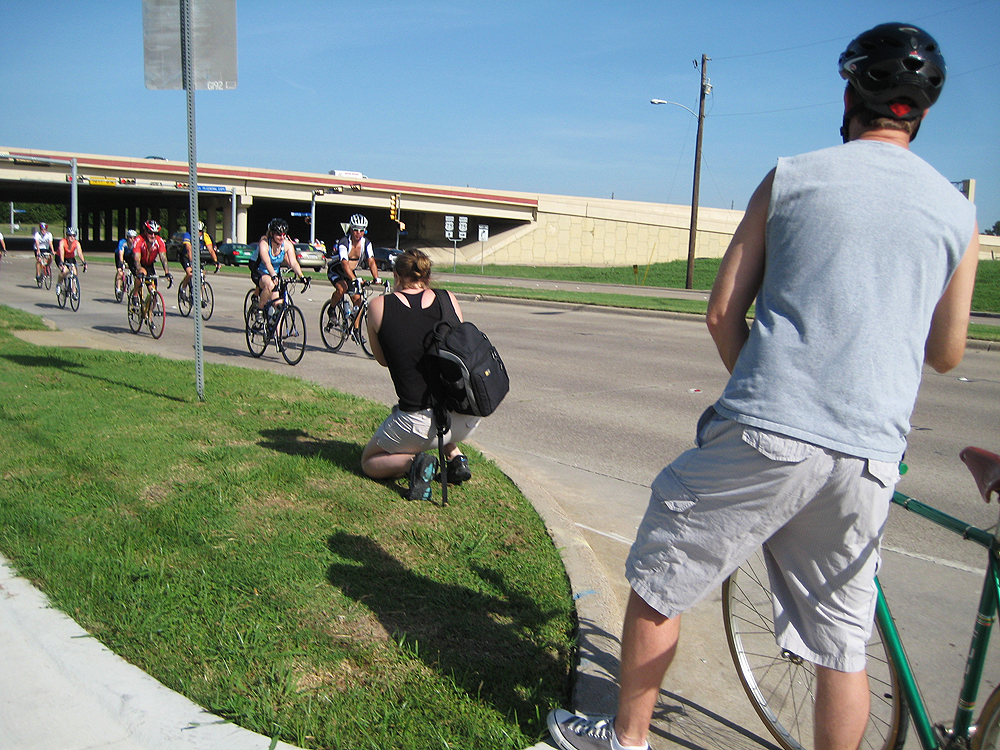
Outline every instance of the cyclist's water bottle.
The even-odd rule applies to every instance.
[[[353,307],[350,300],[345,297],[342,301],[342,307],[345,315],[349,319],[353,312]]]

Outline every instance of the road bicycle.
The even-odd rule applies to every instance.
[[[214,293],[212,288],[205,277],[204,269],[202,266],[201,271],[201,315],[203,320],[209,320],[213,314],[214,308]],[[182,316],[186,317],[190,314],[193,304],[193,285],[182,283],[179,287],[177,295],[178,305],[178,309]]]
[[[250,290],[245,299],[244,305],[246,340],[251,355],[260,358],[269,344],[273,343],[288,364],[294,366],[301,361],[306,345],[306,328],[305,319],[301,309],[295,306],[291,296],[294,290],[294,279],[279,274],[275,287],[279,297],[262,311],[257,306],[258,297],[256,288]],[[307,277],[303,282],[303,289],[308,288],[310,281]]]
[[[327,299],[320,312],[320,332],[325,346],[330,350],[335,352],[341,349],[345,340],[350,336],[370,358],[374,356],[368,337],[367,322],[367,315],[370,299],[377,294],[386,294],[389,289],[388,281],[372,281],[363,282],[362,287],[363,291],[362,300],[355,309],[352,305],[350,293],[344,295],[340,303],[335,306]]]
[[[984,705],[977,723],[971,723],[987,654],[988,641],[1000,597],[1000,524],[992,531],[977,528],[896,491],[892,502],[987,549],[988,563],[954,718],[950,724],[931,722],[878,578],[875,629],[867,650],[871,714],[861,747],[877,750],[902,749],[911,720],[922,750],[997,750],[1000,746],[1000,686],[994,689]],[[789,750],[812,747],[815,668],[808,660],[775,645],[766,546],[723,584],[723,609],[728,643],[739,677],[758,715],[782,748]],[[1000,491],[1000,457],[978,448],[966,448],[960,455],[969,468],[984,499]]]
[[[67,263],[67,269],[66,274],[61,282],[56,282],[56,294],[57,302],[60,308],[64,308],[68,298],[72,311],[78,311],[80,304],[80,286],[75,263]]]
[[[165,325],[165,303],[162,295],[157,289],[157,277],[152,274],[146,274],[143,285],[139,287],[138,294],[131,294],[128,298],[128,307],[127,311],[129,327],[133,333],[138,333],[145,322],[154,339],[158,339],[162,336]],[[168,276],[168,289],[172,284],[172,277]]]
[[[52,277],[51,273],[52,257],[51,253],[41,253],[40,258],[40,262],[42,270],[42,274],[40,278],[36,276],[36,283],[38,288],[42,288],[43,284],[46,290],[50,290],[52,283]]]
[[[120,302],[124,299],[130,299],[134,284],[134,276],[126,264],[122,269],[121,284],[118,283],[117,272],[113,283],[114,287],[114,295],[116,302]]]

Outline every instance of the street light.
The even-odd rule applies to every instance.
[[[705,98],[711,87],[706,75],[706,63],[710,58],[702,54],[701,71],[701,83],[699,113],[695,114],[692,110],[684,105],[675,102],[659,99],[652,99],[650,103],[655,105],[666,104],[671,104],[681,107],[697,118],[698,122],[692,196],[692,203],[690,223],[688,255],[685,289],[693,289],[693,275],[697,230],[697,217],[699,198],[703,129]]]
[[[326,191],[323,189],[316,189],[312,191],[310,219],[310,244],[314,246],[315,242],[316,206],[316,197],[324,195]]]

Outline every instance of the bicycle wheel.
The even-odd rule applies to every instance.
[[[157,291],[153,293],[150,307],[148,324],[151,334],[154,339],[158,339],[162,336],[165,325],[165,304],[161,293]]]
[[[258,299],[256,287],[248,291],[245,297],[243,309],[244,313],[244,319],[248,320],[251,312],[256,308]]]
[[[206,321],[210,319],[214,310],[214,293],[210,284],[207,281],[202,283],[201,294],[201,311],[202,319]]]
[[[52,281],[51,262],[44,266],[43,273],[43,281],[45,289],[47,290],[51,289]]]
[[[795,654],[781,649],[775,644],[772,605],[764,551],[760,550],[723,583],[723,613],[729,647],[741,682],[758,715],[781,747],[787,750],[807,750],[813,747],[813,711],[815,676],[814,665]],[[908,726],[907,712],[895,670],[889,662],[880,626],[874,630],[867,648],[867,666],[870,689],[870,718],[860,747],[871,750],[898,750],[903,747]]]
[[[182,284],[178,287],[177,298],[178,310],[182,316],[186,317],[191,313],[192,304],[193,288],[189,285]]]
[[[70,277],[64,285],[65,287],[68,283],[68,295],[72,311],[78,311],[80,304],[80,286],[78,277],[74,275]]]
[[[57,303],[60,308],[64,308],[67,299],[68,283],[68,279],[62,283],[57,283],[56,288],[56,293]]]
[[[129,328],[134,333],[138,333],[142,324],[142,304],[140,300],[133,298],[130,293],[127,299],[127,313]]]
[[[325,346],[330,350],[335,352],[340,350],[346,338],[346,332],[347,328],[342,309],[340,305],[332,305],[328,299],[322,307],[320,315],[320,333]]]
[[[255,307],[246,315],[245,324],[245,332],[248,349],[252,356],[258,358],[262,356],[267,346],[269,339],[267,332],[267,324],[262,315],[258,315],[252,311]]]
[[[357,341],[361,346],[363,350],[369,358],[374,358],[374,354],[369,341],[367,325],[367,315],[368,309],[366,304],[358,317],[358,326],[354,333]]]
[[[985,703],[976,726],[971,745],[972,750],[1000,750],[1000,687],[997,687]]]
[[[306,323],[301,310],[293,305],[289,305],[284,311],[278,324],[276,337],[279,350],[287,363],[294,366],[301,361],[306,345]]]

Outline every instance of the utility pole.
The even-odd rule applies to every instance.
[[[693,289],[693,273],[697,233],[697,218],[699,199],[703,133],[706,94],[711,91],[711,85],[707,76],[707,62],[710,58],[703,54],[701,60],[701,77],[700,98],[693,183],[688,255],[686,279],[686,289]]]

